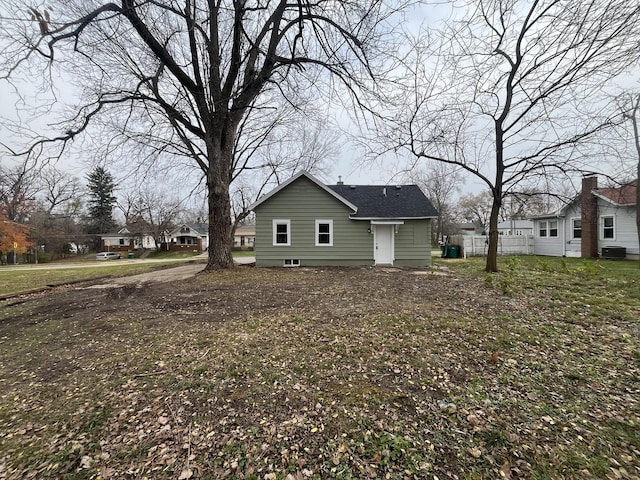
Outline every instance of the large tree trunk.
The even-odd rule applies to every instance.
[[[230,151],[221,153],[219,160],[211,160],[207,176],[209,227],[208,261],[205,270],[227,269],[234,267],[231,249],[231,234],[232,230],[230,197],[229,190],[230,180],[229,169],[232,154]],[[215,153],[209,158],[214,158]]]

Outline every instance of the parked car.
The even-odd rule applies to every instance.
[[[116,259],[120,259],[122,258],[120,254],[116,252],[98,252],[96,256],[96,260],[101,261]]]

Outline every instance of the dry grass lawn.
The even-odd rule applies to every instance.
[[[518,258],[503,261],[503,274],[482,274],[480,261],[443,261],[432,271],[363,268],[295,269],[237,268],[233,271],[202,274],[187,282],[91,289],[79,284],[0,302],[0,478],[111,479],[293,479],[320,478],[537,479],[640,478],[640,273],[637,264]]]

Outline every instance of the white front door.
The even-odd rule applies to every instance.
[[[393,264],[394,257],[393,253],[394,247],[394,225],[377,224],[374,228],[374,260],[376,265],[380,264],[389,265]]]

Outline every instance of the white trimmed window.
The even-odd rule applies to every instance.
[[[272,221],[273,237],[273,246],[291,246],[291,234],[290,219],[275,219]]]
[[[573,218],[572,221],[572,238],[575,239],[581,239],[582,233],[581,219],[579,218]]]
[[[615,239],[615,216],[602,216],[600,224],[601,224],[601,239]]]
[[[333,246],[333,220],[325,220],[315,219],[315,246]]]
[[[546,221],[540,221],[539,224],[539,237],[547,237],[548,227],[548,222]]]
[[[538,237],[558,237],[558,220],[540,220],[539,224]]]

